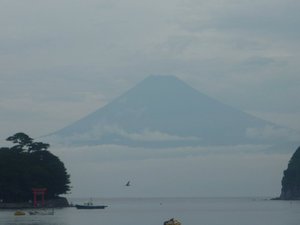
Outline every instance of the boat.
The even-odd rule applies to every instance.
[[[75,207],[78,209],[104,209],[109,206],[103,205],[93,205],[93,203],[91,202],[86,202],[88,203],[84,203],[83,205],[76,204]]]

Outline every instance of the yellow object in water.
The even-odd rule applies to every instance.
[[[13,214],[16,216],[19,216],[27,214],[26,213],[22,211],[17,211]]]

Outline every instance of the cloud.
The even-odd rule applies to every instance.
[[[86,146],[82,146],[78,147],[74,146],[71,147],[58,145],[50,141],[50,143],[54,152],[63,157],[67,157],[71,162],[76,163],[80,163],[81,160],[90,163],[106,163],[124,161],[156,160],[163,159],[168,159],[189,158],[205,156],[210,155],[215,155],[232,154],[240,155],[245,154],[261,154],[265,151],[271,146],[267,145],[246,145],[224,146],[217,146],[195,147],[181,147],[163,148],[159,149],[155,148],[137,147],[131,147],[120,145],[108,145]]]
[[[270,112],[258,111],[260,112],[254,111],[250,111],[249,114],[253,115],[268,121],[276,121],[275,124],[277,124],[283,127],[288,127],[299,131],[300,126],[300,122],[298,118],[300,118],[300,113],[298,112],[286,113],[288,112]]]
[[[282,138],[293,141],[298,141],[300,137],[299,133],[298,133],[295,131],[287,128],[277,127],[271,126],[269,125],[262,128],[248,128],[246,131],[246,136],[252,138],[262,139],[271,140],[281,139]]]
[[[133,132],[131,133],[124,130],[120,128],[114,127],[105,127],[104,130],[108,131],[108,132],[116,134],[134,141],[182,141],[187,140],[185,141],[192,140],[199,140],[199,138],[197,137],[185,137],[169,134],[158,131],[145,130],[137,133]]]
[[[198,141],[202,139],[198,137],[188,136],[180,136],[159,131],[151,130],[147,129],[137,132],[133,132],[127,131],[117,126],[104,126],[100,124],[94,124],[93,129],[86,132],[82,134],[76,133],[76,130],[71,136],[61,136],[53,135],[46,139],[51,141],[59,143],[63,143],[67,145],[73,143],[79,143],[81,142],[86,143],[90,142],[91,143],[103,140],[108,137],[108,140],[111,136],[115,139],[142,142],[150,142],[148,143],[154,142],[191,141]]]
[[[187,8],[190,13],[182,27],[189,28],[190,31],[197,32],[209,29],[213,29],[223,31],[231,31],[234,35],[236,31],[242,32],[242,34],[252,34],[253,36],[264,35],[272,35],[276,34],[276,37],[282,38],[283,37],[293,39],[299,35],[299,31],[295,27],[296,23],[299,19],[299,15],[297,11],[300,7],[299,3],[292,0],[288,0],[283,2],[279,0],[271,1],[267,0],[257,1],[242,1],[238,2],[233,0],[220,2],[220,1],[201,2],[193,0],[188,1]]]
[[[277,62],[273,59],[275,58],[261,57],[251,57],[247,59],[244,62],[244,66],[246,67],[250,67],[252,69],[256,67],[256,68],[261,67],[259,68],[269,66],[271,63],[271,65],[276,63]]]

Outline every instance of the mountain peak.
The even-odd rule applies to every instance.
[[[188,85],[179,79],[175,76],[169,75],[151,75],[147,77],[134,87],[133,86],[132,90],[137,89],[142,90],[143,92],[146,90],[153,89],[151,90],[164,89],[168,90],[172,89],[176,89],[178,88],[181,89],[181,88],[192,89]]]
[[[175,76],[171,75],[149,75],[149,76],[145,78],[142,82],[149,83],[147,84],[153,83],[151,84],[158,83],[164,84],[167,83],[175,83],[179,84],[177,83],[185,84],[184,82]]]

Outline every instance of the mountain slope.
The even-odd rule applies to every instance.
[[[110,103],[78,121],[56,132],[52,135],[72,144],[85,144],[89,145],[102,144],[117,144],[133,146],[168,147],[175,146],[218,145],[229,145],[257,143],[266,143],[277,140],[264,134],[270,130],[281,129],[275,125],[245,113],[227,105],[221,103],[199,92],[173,76],[150,76],[121,96]]]

